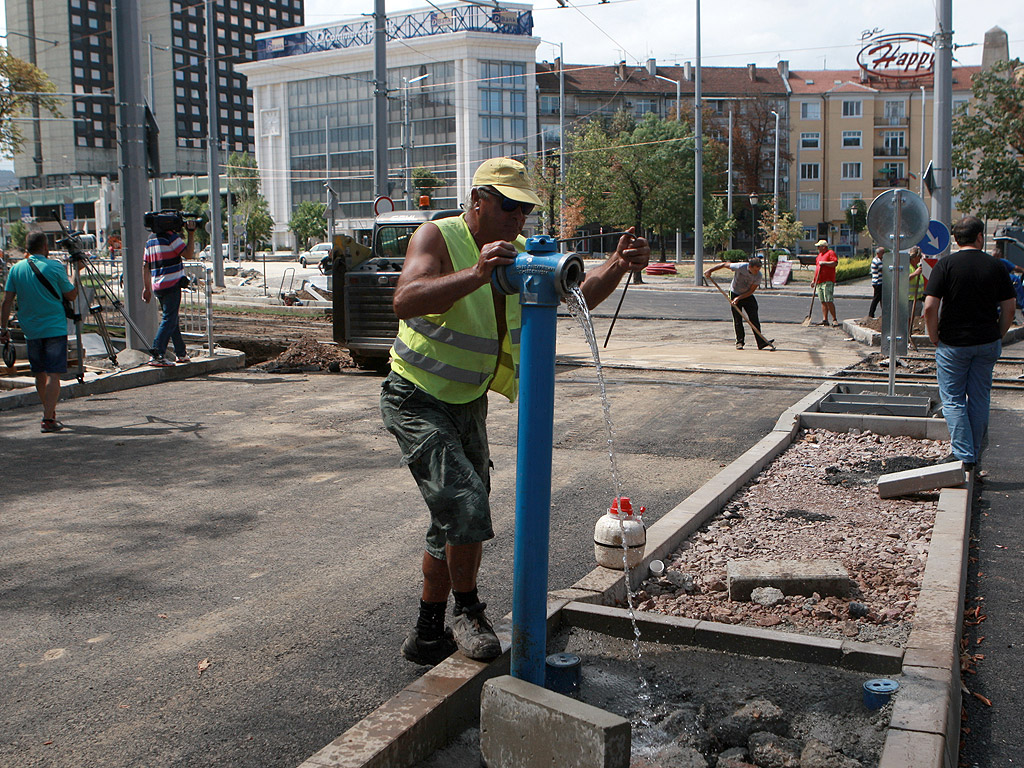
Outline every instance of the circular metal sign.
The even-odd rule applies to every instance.
[[[373,208],[375,216],[384,213],[394,211],[395,208],[393,200],[389,197],[385,196],[380,196],[375,199]]]
[[[901,203],[900,220],[899,250],[905,250],[919,243],[927,231],[930,221],[929,213],[926,205],[920,196],[908,190],[892,189],[884,192],[873,200],[867,211],[867,228],[876,242],[892,248],[896,229],[896,204],[898,195]]]

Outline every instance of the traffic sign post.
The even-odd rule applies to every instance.
[[[930,220],[925,235],[917,244],[921,248],[922,252],[925,256],[940,256],[948,250],[951,241],[950,232],[947,226],[942,222],[935,220]]]

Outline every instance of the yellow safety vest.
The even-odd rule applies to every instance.
[[[400,320],[398,334],[390,353],[392,370],[441,401],[456,404],[471,402],[491,388],[514,402],[517,396],[520,352],[521,313],[518,296],[507,296],[505,300],[507,335],[499,340],[491,285],[486,284],[457,301],[447,312]],[[444,237],[455,272],[477,264],[481,252],[467,226],[464,215],[430,222],[439,228]],[[525,240],[520,236],[514,243],[520,251],[525,251]]]

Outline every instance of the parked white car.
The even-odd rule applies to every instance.
[[[333,247],[332,243],[328,242],[324,242],[316,245],[307,251],[303,251],[299,256],[299,261],[302,267],[319,264],[323,257],[329,255]]]

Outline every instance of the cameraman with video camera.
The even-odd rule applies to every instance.
[[[145,223],[152,233],[145,247],[143,270],[144,287],[142,297],[147,304],[154,293],[160,304],[162,316],[151,350],[150,366],[165,367],[191,362],[179,326],[179,312],[182,288],[188,285],[182,261],[194,259],[194,236],[197,220],[184,218],[177,210],[145,214]],[[172,342],[175,354],[175,362],[164,357],[168,341]],[[183,241],[179,233],[184,228],[187,238]]]

